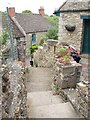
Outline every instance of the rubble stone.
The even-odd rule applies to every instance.
[[[47,44],[42,47],[37,48],[39,49],[34,53],[34,64],[37,64],[38,67],[45,67],[49,68],[54,66],[54,47],[51,41],[48,41],[48,43],[45,43]],[[56,41],[55,40],[55,42],[56,42]],[[48,46],[48,44],[49,44],[49,45]]]
[[[4,67],[3,71],[1,72],[3,72],[2,79],[2,89],[3,87],[2,91],[3,89],[2,93],[3,91],[2,107],[2,118],[18,118],[22,117],[20,118],[25,117],[26,119],[27,115],[27,108],[26,104],[27,94],[25,84],[25,77],[23,77],[24,73],[23,75],[21,71],[22,68],[19,63],[15,61],[12,66],[13,67],[9,69],[7,65],[7,67]],[[12,72],[10,72],[10,69],[12,69]]]
[[[82,82],[78,83],[76,89],[77,93],[77,97],[76,95],[77,98],[76,101],[78,104],[78,109],[85,118],[88,118],[88,86]]]

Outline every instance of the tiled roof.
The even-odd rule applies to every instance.
[[[24,37],[23,33],[19,30],[18,26],[15,24],[13,20],[11,20],[13,31],[13,35],[15,38],[18,37]],[[8,22],[7,15],[3,15],[2,18],[2,29],[8,31],[9,31]]]
[[[53,26],[47,21],[49,20],[47,20],[42,16],[38,14],[30,14],[16,13],[15,16],[15,18],[26,33],[27,34],[28,33],[39,32],[43,32],[48,30]]]
[[[86,10],[87,8],[87,11],[90,7],[90,0],[66,0],[64,3],[59,9],[61,11],[74,10]]]
[[[19,13],[15,13],[15,16],[13,17],[12,18],[13,29],[14,37],[23,37],[26,35],[22,33],[26,32],[24,33],[28,34],[31,33],[40,32],[44,32],[48,31],[51,27],[54,27],[50,24],[52,23],[49,23],[47,19],[42,16],[38,14],[29,14]],[[3,28],[9,29],[8,28],[7,16],[3,16],[2,19]]]

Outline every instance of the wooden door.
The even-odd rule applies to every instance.
[[[90,19],[85,19],[84,22],[84,31],[83,40],[82,53],[86,54],[90,54]]]

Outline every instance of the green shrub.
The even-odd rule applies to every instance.
[[[34,45],[32,46],[30,46],[31,55],[32,53],[33,55],[33,51],[34,53],[37,48],[38,50],[38,46]]]
[[[10,37],[8,33],[9,32],[3,31],[1,37],[2,45],[5,45],[7,41]]]
[[[58,30],[55,28],[53,28],[49,30],[48,31],[46,35],[47,38],[48,36],[48,39],[53,39],[57,40],[58,38]]]

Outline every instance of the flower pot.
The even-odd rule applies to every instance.
[[[69,65],[70,63],[70,61],[66,62],[62,62],[65,64],[63,65]]]

